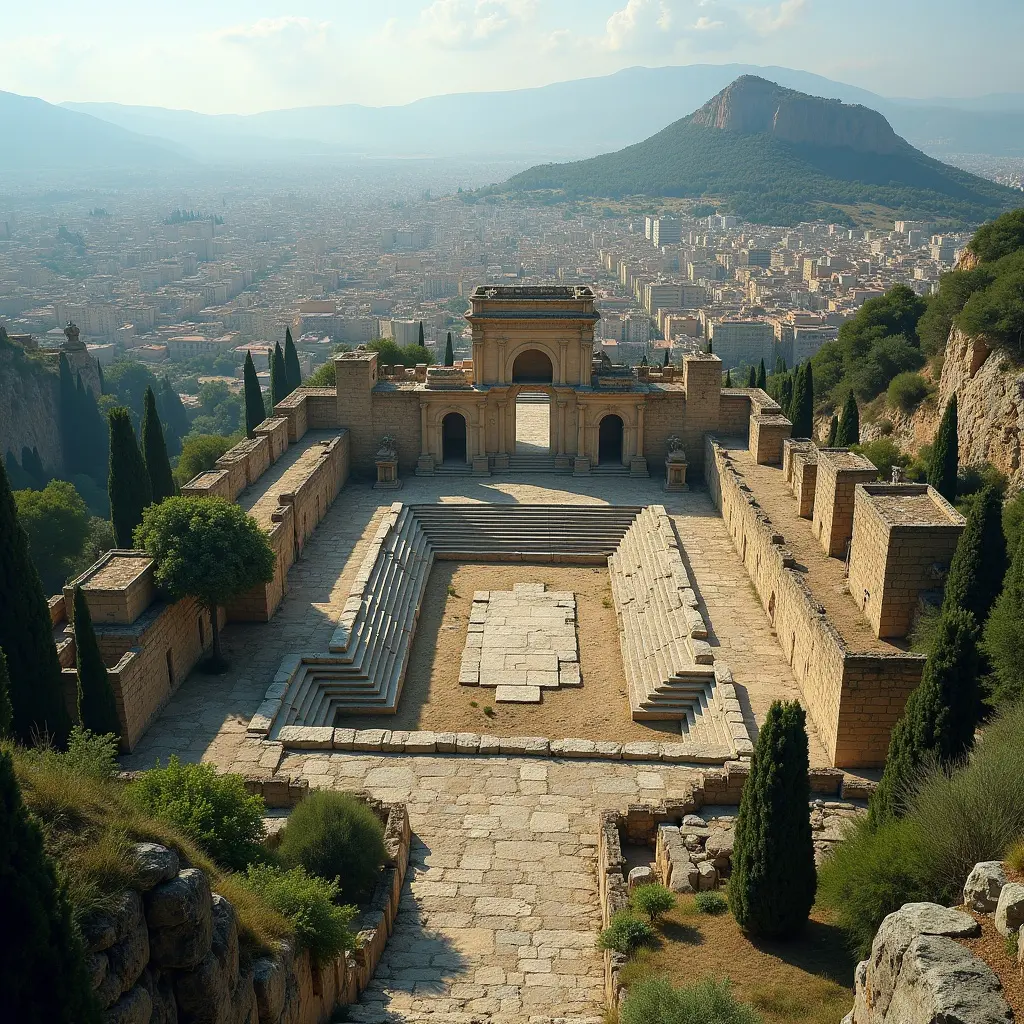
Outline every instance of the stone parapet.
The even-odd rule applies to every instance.
[[[813,517],[813,531],[828,556],[844,558],[853,533],[854,507],[854,494],[857,484],[877,481],[878,469],[867,458],[843,448],[823,448],[818,451]]]

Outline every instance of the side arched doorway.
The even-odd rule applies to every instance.
[[[553,369],[551,361],[547,354],[537,349],[527,349],[516,356],[512,369],[512,382],[516,384],[553,384]]]
[[[623,454],[623,442],[624,426],[621,417],[616,414],[608,414],[600,420],[598,432],[598,465],[622,464]]]
[[[442,440],[442,462],[464,463],[467,461],[467,425],[465,417],[461,414],[456,412],[450,412],[444,416],[441,424]]]

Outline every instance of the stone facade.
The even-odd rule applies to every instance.
[[[827,555],[834,557],[844,557],[853,532],[854,506],[854,494],[857,484],[874,482],[878,475],[877,468],[866,458],[844,449],[823,448],[818,450],[813,512],[813,529]]]

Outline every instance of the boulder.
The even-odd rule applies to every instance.
[[[292,950],[290,944],[282,943],[278,956],[274,958],[264,957],[257,959],[253,966],[253,979],[257,1008],[260,1021],[277,1021],[281,1019],[288,987],[289,974],[292,973]]]
[[[686,829],[695,828],[702,829],[706,827],[706,822],[701,816],[694,814],[686,814],[682,820],[681,827]]]
[[[698,880],[697,891],[707,891],[717,889],[718,879],[718,874],[713,864],[709,861],[703,861],[697,865],[698,873]]]
[[[628,877],[628,888],[631,890],[641,885],[650,884],[657,880],[652,869],[648,866],[639,866],[630,870]]]
[[[155,966],[187,970],[197,966],[210,951],[212,936],[212,904],[209,882],[204,872],[189,867],[169,881],[161,883],[148,892],[145,897],[146,916],[150,934],[151,959]]]
[[[155,968],[149,967],[146,971],[140,984],[145,984],[151,996],[153,1009],[149,1024],[178,1024],[178,1013],[172,985],[169,976]]]
[[[963,901],[966,906],[979,913],[992,913],[996,908],[1000,893],[1007,880],[1002,863],[998,861],[987,861],[976,864],[968,877],[963,890]]]
[[[719,870],[724,870],[730,865],[735,839],[735,833],[733,829],[721,831],[716,831],[709,837],[705,845],[705,852]]]
[[[143,914],[142,900],[137,892],[130,890],[124,896],[121,904],[123,911],[118,917],[120,938],[105,951],[107,966],[103,979],[95,990],[101,1007],[110,1007],[134,986],[141,976],[150,959],[149,934]]]
[[[995,913],[995,926],[1000,933],[1008,938],[1017,934],[1024,923],[1024,884],[1014,882],[1010,882],[1003,887],[1000,893]]]
[[[82,922],[81,929],[87,952],[98,952],[109,948],[123,939],[136,925],[141,906],[139,894],[133,890],[127,890],[112,899],[104,909],[88,914]]]
[[[118,999],[114,1004],[103,1012],[102,1017],[103,1024],[150,1024],[153,1008],[152,999],[149,992],[145,986],[140,984],[132,988]]]
[[[159,883],[173,879],[179,872],[179,858],[175,851],[161,845],[149,842],[136,843],[135,849],[137,864],[137,884],[142,891],[148,891]]]
[[[208,954],[194,970],[177,973],[173,983],[180,1024],[231,1024],[236,1019],[239,1000],[246,1004],[255,1000],[251,979],[248,979],[248,991],[252,998],[247,997],[243,985],[239,995],[239,951],[236,913],[232,904],[218,894],[213,894],[211,900],[212,937]]]

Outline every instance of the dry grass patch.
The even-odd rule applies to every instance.
[[[842,934],[825,910],[815,907],[804,936],[784,942],[752,940],[743,935],[730,913],[711,915],[698,913],[692,896],[683,896],[656,928],[658,943],[653,949],[640,951],[624,970],[623,981],[628,985],[648,977],[664,976],[675,986],[688,985],[707,975],[730,980],[736,998],[753,1006],[767,1024],[835,1024],[852,1008],[854,964]]]

